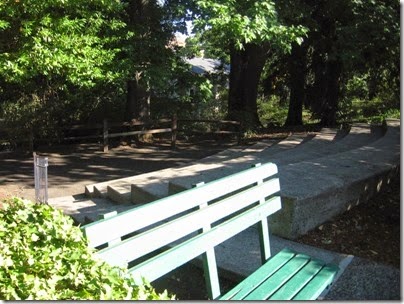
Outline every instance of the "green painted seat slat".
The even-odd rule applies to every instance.
[[[277,185],[271,181],[248,190],[243,191],[221,201],[166,223],[128,239],[115,246],[105,248],[98,253],[100,258],[112,265],[121,266],[125,266],[128,261],[131,261],[153,251],[169,244],[202,228],[208,224],[213,223],[239,210],[252,205],[262,197],[263,193],[267,193]],[[270,205],[272,212],[267,214],[268,216],[281,208],[281,203],[278,196],[265,203]]]
[[[121,213],[114,217],[102,220],[83,226],[82,229],[89,241],[89,246],[96,247],[115,239],[166,219],[198,206],[204,203],[251,185],[255,182],[272,176],[278,173],[277,166],[271,162],[263,165],[248,169],[219,179],[203,185],[199,187],[187,190],[132,209]],[[279,191],[279,184],[278,190],[274,189],[274,192]],[[275,180],[279,183],[279,179]]]
[[[317,299],[324,289],[326,289],[332,282],[335,276],[339,269],[339,267],[335,265],[331,264],[326,266],[306,285],[292,300],[313,300]]]
[[[320,261],[316,260],[312,260],[304,267],[292,278],[272,295],[267,299],[274,300],[290,300],[311,280],[316,276],[323,267],[324,263]]]
[[[218,299],[221,300],[240,300],[247,296],[247,295],[269,277],[279,270],[282,266],[290,261],[296,254],[295,252],[287,248],[285,248],[277,254],[272,257],[263,265],[241,282],[225,294]]]
[[[170,271],[180,266],[226,240],[246,229],[255,223],[273,213],[280,208],[280,202],[279,198],[274,198],[269,200],[266,204],[260,204],[244,212],[225,222],[214,227],[210,230],[185,241],[166,251],[128,270],[138,282],[141,282],[141,275],[151,282]]]
[[[301,254],[297,254],[290,260],[285,264],[278,271],[265,281],[248,295],[243,300],[260,300],[269,298],[275,292],[297,273],[310,261],[310,257],[306,255]]]

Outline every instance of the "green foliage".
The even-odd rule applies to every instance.
[[[281,19],[288,24],[303,25],[309,29],[308,37],[299,49],[300,54],[304,54],[304,58],[297,61],[301,63],[300,71],[292,68],[296,66],[296,59],[287,55],[280,56],[276,54],[271,56],[271,64],[266,66],[265,71],[264,94],[275,94],[282,98],[283,87],[287,86],[290,90],[294,89],[292,79],[297,72],[304,74],[305,80],[304,88],[296,86],[300,93],[305,91],[302,97],[305,107],[310,107],[317,117],[325,117],[328,121],[327,107],[338,109],[337,118],[343,122],[359,119],[381,119],[389,109],[394,112],[399,106],[400,93],[399,68],[400,7],[398,2],[393,0],[381,1],[332,1],[282,0],[277,2],[278,11]],[[384,100],[382,107],[377,100]],[[369,109],[358,109],[359,105]]]
[[[96,111],[102,108],[107,112],[108,108],[106,104],[111,100],[111,95],[118,91],[123,75],[123,65],[116,64],[120,51],[119,44],[122,38],[129,34],[125,30],[125,24],[120,17],[124,8],[120,1],[45,0],[41,1],[35,0],[19,1],[5,0],[0,5],[0,108],[7,127],[12,131],[11,140],[25,138],[32,129],[36,138],[57,138],[60,128],[70,122],[88,118],[92,111]]]
[[[341,108],[339,114],[339,120],[341,123],[364,122],[382,123],[386,118],[395,118],[400,119],[400,108],[395,107],[390,104],[384,100],[377,97],[370,100],[362,99],[358,98],[354,98],[341,104]]]
[[[343,88],[343,97],[340,103],[338,118],[341,123],[364,122],[375,122],[379,123],[388,118],[400,118],[400,105],[399,100],[396,95],[396,90],[393,85],[389,88],[387,77],[383,82],[378,85],[377,94],[372,93],[373,89],[372,84],[373,79],[372,72],[360,74],[354,74],[345,84]]]
[[[197,3],[203,13],[202,16],[195,21],[195,26],[199,31],[206,32],[211,32],[210,38],[214,38],[217,43],[226,46],[233,45],[238,49],[243,49],[245,44],[253,43],[258,44],[269,42],[282,49],[290,51],[292,42],[301,43],[306,32],[305,28],[299,25],[295,26],[287,26],[283,25],[279,22],[274,2],[270,1],[238,1],[228,0],[219,2],[212,0],[199,0]]]
[[[1,31],[0,50],[0,74],[7,82],[22,83],[33,80],[38,77],[45,77],[48,84],[56,81],[60,83],[68,82],[79,86],[90,87],[95,85],[97,81],[112,81],[117,75],[113,73],[111,62],[118,51],[111,46],[115,39],[113,33],[124,26],[123,22],[114,17],[122,8],[120,1],[104,1],[100,0],[86,1],[77,0],[73,1],[54,0],[40,1],[16,1],[8,0],[3,2],[0,8]]]
[[[154,89],[153,101],[151,105],[152,118],[167,117],[177,112],[178,118],[188,119],[191,118],[203,118],[220,119],[224,117],[225,100],[226,92],[226,83],[227,79],[221,71],[217,73],[207,73],[202,75],[191,72],[191,65],[182,60],[173,62],[171,80]]]
[[[288,107],[280,104],[279,99],[274,95],[268,99],[260,98],[258,101],[258,114],[262,123],[266,126],[282,126],[287,118]]]
[[[258,112],[261,122],[266,126],[271,127],[276,126],[274,127],[279,127],[283,126],[286,120],[288,113],[288,104],[282,103],[279,97],[275,95],[270,96],[272,97],[266,98],[260,98],[258,101]],[[303,122],[307,124],[308,123],[316,123],[319,121],[312,118],[312,114],[308,109],[304,109],[302,114]]]
[[[126,273],[124,269],[110,266],[96,258],[94,251],[87,246],[87,242],[80,229],[73,225],[73,220],[57,210],[47,205],[37,204],[17,198],[13,198],[3,203],[3,208],[0,213],[0,299],[9,300],[63,300],[67,299],[82,300],[121,300],[128,299],[141,300],[170,299],[166,292],[158,295],[148,282],[141,286],[134,285],[133,280]]]

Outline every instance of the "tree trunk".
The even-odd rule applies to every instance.
[[[316,50],[313,54],[312,63],[312,67],[314,78],[314,82],[311,86],[307,88],[306,93],[306,106],[308,106],[313,113],[315,117],[319,118],[321,117],[322,105],[324,99],[325,99],[327,83],[326,78],[326,64],[321,53]]]
[[[136,118],[136,90],[137,84],[136,80],[131,80],[127,81],[127,96],[126,103],[125,120],[128,121],[133,120],[131,119]]]
[[[296,44],[294,44],[292,48],[289,67],[290,67],[290,86],[291,88],[288,115],[284,126],[292,126],[303,125],[302,115],[303,109],[303,104],[305,93],[305,73],[306,65],[305,54],[305,50],[303,46]]]
[[[136,77],[136,79],[127,81],[127,93],[126,110],[125,117],[127,121],[134,119],[146,121],[149,117],[150,109],[150,93],[148,89],[143,86],[139,84],[139,78],[141,77]]]
[[[127,80],[127,90],[126,111],[125,116],[126,120],[138,119],[139,120],[145,120],[149,118],[150,108],[150,92],[148,88],[141,80],[141,72],[137,71],[134,71],[134,78]],[[132,29],[137,27],[146,21],[145,20],[150,13],[148,8],[150,0],[128,0],[127,5],[128,24]]]
[[[266,59],[267,53],[264,47],[252,44],[246,44],[243,50],[231,49],[231,67],[229,79],[228,119],[234,119],[241,120],[245,129],[253,129],[261,125],[257,111],[257,103],[258,87],[261,75]]]
[[[337,122],[337,116],[339,93],[339,89],[341,70],[341,62],[338,60],[334,60],[327,63],[327,88],[324,101],[322,105],[321,122],[320,124],[323,126],[335,126]]]

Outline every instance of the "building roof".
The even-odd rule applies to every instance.
[[[191,59],[186,59],[186,62],[192,65],[192,70],[193,72],[198,74],[213,73],[217,73],[219,68],[222,66],[222,62],[219,60],[199,57],[195,57]],[[225,73],[229,73],[230,70],[230,66],[225,64],[224,69]]]

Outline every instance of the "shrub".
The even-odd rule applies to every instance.
[[[0,299],[9,300],[31,299],[36,300],[55,300],[74,299],[109,300],[132,299],[138,300],[169,299],[166,291],[160,295],[146,282],[141,286],[136,286],[124,269],[112,267],[96,258],[94,250],[89,248],[86,240],[79,227],[73,225],[73,220],[59,211],[47,205],[37,204],[17,198],[13,198],[3,202],[3,208],[0,213]]]

